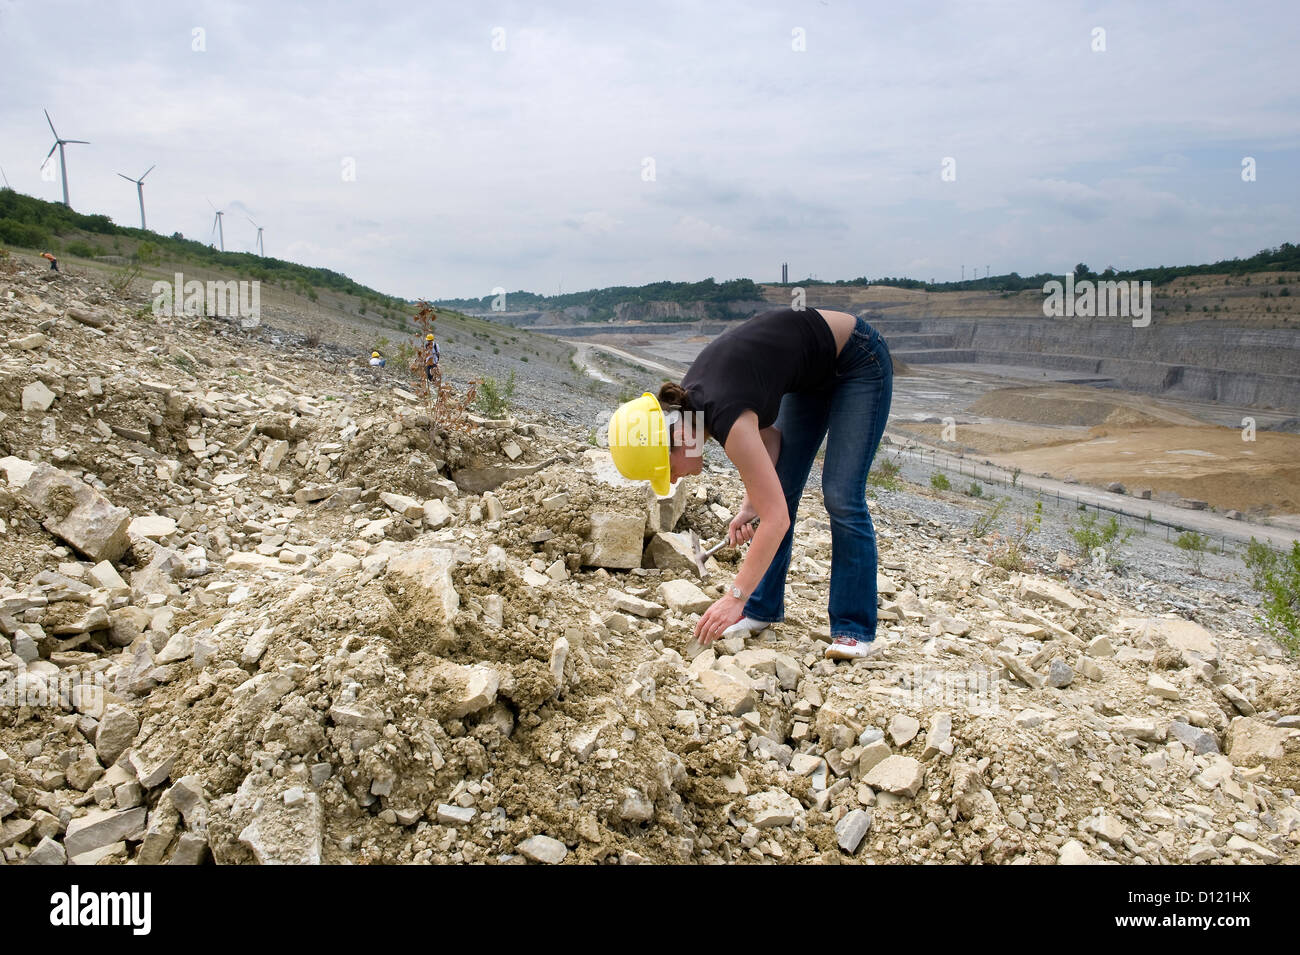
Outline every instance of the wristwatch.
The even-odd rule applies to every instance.
[[[728,591],[731,597],[738,600],[743,600],[745,596],[743,591],[733,582]]]

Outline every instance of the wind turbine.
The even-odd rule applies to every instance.
[[[86,141],[60,139],[53,126],[48,110],[44,110],[48,122],[55,137],[55,142],[45,160],[46,163],[57,147],[60,157],[60,165],[62,174],[63,202],[65,206],[70,208],[66,169],[66,160],[64,150],[65,144],[90,144]]]
[[[12,191],[12,188],[8,182],[7,175],[5,175],[2,167],[0,167],[0,178],[3,178],[6,189]]]
[[[222,219],[224,212],[215,208],[209,200],[207,200],[214,210],[215,214],[213,226],[213,232],[217,234],[220,242],[220,251],[224,252],[224,235],[222,225]]]
[[[250,217],[246,216],[249,222],[257,228],[256,245],[258,251],[258,255],[264,257],[263,236],[263,228],[261,227],[254,221]]]
[[[141,229],[145,231],[146,227],[145,213],[143,199],[143,188],[142,184],[144,179],[156,166],[156,164],[148,169],[139,179],[132,179],[124,174],[118,173],[119,176],[129,181],[137,184],[138,190],[141,219]]]

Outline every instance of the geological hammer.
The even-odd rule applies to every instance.
[[[726,538],[706,551],[702,547],[697,533],[692,529],[691,534],[692,551],[698,573],[702,580],[708,574],[705,565],[705,560],[730,543]],[[758,524],[758,518],[751,522],[751,526]]]

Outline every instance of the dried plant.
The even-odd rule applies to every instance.
[[[440,366],[430,362],[434,343],[426,340],[427,335],[435,333],[437,312],[427,301],[420,300],[413,321],[417,328],[417,342],[414,356],[409,365],[416,394],[427,409],[430,421],[430,438],[435,437],[439,431],[456,432],[467,432],[474,426],[466,414],[477,398],[478,380],[471,380],[464,395],[458,394],[452,385],[444,381]]]

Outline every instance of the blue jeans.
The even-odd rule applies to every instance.
[[[755,621],[778,622],[784,618],[784,587],[789,566],[796,513],[814,458],[825,437],[827,442],[822,481],[823,498],[832,527],[832,563],[829,600],[831,637],[847,637],[869,642],[875,638],[877,627],[877,549],[874,529],[865,498],[867,475],[883,434],[892,399],[893,368],[889,350],[878,332],[860,317],[838,357],[834,375],[818,390],[785,394],[775,423],[782,440],[776,468],[786,499],[791,525],[760,583],[745,605],[744,614]]]

